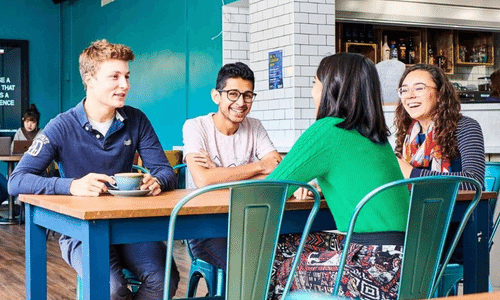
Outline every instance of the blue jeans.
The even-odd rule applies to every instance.
[[[192,252],[195,257],[203,260],[225,271],[227,262],[227,238],[208,238],[204,239],[194,239],[188,240],[188,244]]]
[[[114,245],[110,246],[110,300],[148,299],[155,300],[162,299],[163,293],[165,270],[166,247],[163,242],[146,242],[148,243],[125,244]],[[69,265],[75,269],[78,275],[82,276],[82,252],[81,241],[62,235],[59,241],[61,251],[63,258]],[[140,288],[134,298],[127,286],[127,282],[122,273],[122,268],[126,268],[136,274],[142,283]],[[171,298],[175,294],[180,278],[175,262],[173,262],[171,275],[170,288],[169,293]]]

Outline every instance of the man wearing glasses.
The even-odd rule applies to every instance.
[[[238,62],[233,64],[226,64],[219,71],[215,88],[211,92],[212,101],[219,106],[217,112],[187,120],[183,126],[184,160],[188,167],[186,188],[198,188],[212,184],[249,179],[264,178],[267,174],[271,173],[280,161],[281,157],[270,140],[266,131],[260,121],[246,116],[250,111],[256,96],[254,92],[254,73],[245,63]],[[225,270],[226,266],[226,239],[222,238],[208,239],[189,240],[191,250],[195,256]]]

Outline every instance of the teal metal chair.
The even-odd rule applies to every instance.
[[[228,255],[225,288],[225,296],[213,297],[217,299],[238,300],[265,300],[267,296],[271,272],[286,201],[291,194],[290,189],[294,187],[303,187],[311,191],[314,195],[314,203],[304,228],[302,237],[298,247],[297,255],[292,266],[291,273],[283,294],[287,294],[292,283],[294,273],[299,262],[300,254],[305,246],[305,242],[313,221],[320,207],[320,196],[316,189],[308,184],[294,181],[266,180],[248,180],[235,182],[212,185],[195,190],[179,201],[173,209],[170,218],[168,232],[165,287],[169,286],[176,218],[180,210],[187,202],[200,195],[211,191],[227,189],[230,196],[228,220]],[[164,292],[163,299],[168,299],[168,287]]]
[[[426,299],[434,295],[437,285],[443,276],[446,264],[449,261],[468,219],[479,202],[481,193],[481,185],[475,180],[470,178],[453,176],[432,176],[407,179],[392,182],[378,187],[364,197],[358,204],[353,213],[345,240],[345,247],[342,254],[338,271],[336,278],[333,295],[337,295],[338,293],[343,272],[356,219],[364,205],[381,192],[398,187],[410,185],[410,206],[406,231],[398,299],[402,300],[411,299]],[[456,235],[442,265],[440,263],[447,233],[459,187],[461,182],[468,182],[475,186],[476,193],[461,222]]]
[[[463,279],[463,264],[447,264],[444,275],[437,292],[437,296],[443,297],[450,295],[457,295],[458,289],[458,285]],[[500,191],[500,162],[486,162],[484,186],[486,191],[493,191],[497,193]],[[500,223],[500,217],[497,217],[492,230],[489,241],[489,245],[490,251],[493,244],[494,237]],[[493,214],[495,211],[497,199],[490,199],[490,207]],[[490,293],[492,290],[491,281],[489,287]]]
[[[292,292],[287,296],[285,300],[345,300],[346,298],[339,296],[334,296],[320,293],[308,292]]]
[[[187,251],[191,259],[191,266],[188,281],[186,297],[191,298],[195,297],[200,279],[204,277],[208,292],[207,296],[211,297],[216,296],[224,296],[225,292],[225,270],[217,267],[197,257],[192,253],[187,241],[185,242]],[[172,167],[177,170],[178,188],[185,188],[185,174],[187,166],[186,164],[179,164]]]

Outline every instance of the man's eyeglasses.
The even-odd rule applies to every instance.
[[[426,88],[430,88],[437,89],[436,87],[429,86],[422,83],[418,83],[420,84],[416,84],[412,87],[405,86],[397,89],[398,94],[400,98],[404,99],[409,97],[411,91],[413,90],[414,96],[418,97],[423,95],[425,91]]]
[[[243,101],[246,103],[252,103],[254,100],[257,94],[252,92],[248,92],[242,93],[239,91],[235,89],[230,89],[232,90],[218,90],[219,93],[225,92],[227,93],[227,97],[230,101],[235,102],[239,99],[242,94],[243,96]]]

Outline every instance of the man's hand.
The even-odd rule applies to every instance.
[[[207,169],[214,168],[218,167],[217,166],[211,159],[209,153],[202,149],[201,148],[199,153],[194,153],[193,157],[195,162],[199,165]]]
[[[90,173],[80,179],[76,179],[71,182],[70,189],[70,194],[77,196],[98,196],[102,193],[106,192],[107,190],[106,182],[112,184],[116,183],[111,177],[103,174]]]
[[[307,189],[305,188],[299,188],[293,194],[296,199],[313,199],[313,193]],[[321,196],[321,189],[317,183],[313,181],[312,181],[308,183],[316,188],[320,194]]]
[[[145,190],[149,189],[150,190],[149,195],[155,196],[161,193],[161,187],[159,183],[156,178],[153,177],[149,174],[145,174],[142,181],[142,185],[140,187],[141,190]]]
[[[280,155],[276,152],[275,153],[271,153],[265,156],[259,161],[263,170],[259,173],[262,174],[267,175],[271,173],[281,161],[282,159]]]

